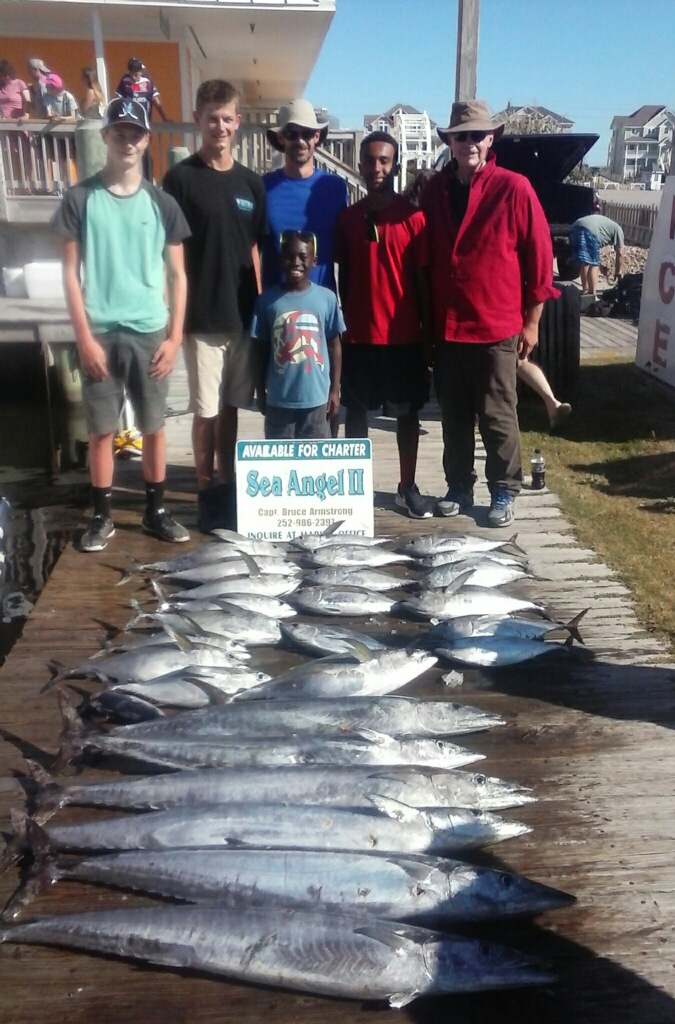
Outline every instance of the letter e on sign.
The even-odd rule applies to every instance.
[[[670,327],[667,323],[663,323],[657,319],[655,326],[653,349],[652,359],[654,363],[663,368],[667,367],[667,361],[666,357],[661,355],[661,352],[667,353]]]

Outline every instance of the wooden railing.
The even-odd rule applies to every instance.
[[[74,124],[58,125],[33,120],[24,123],[0,122],[0,221],[44,221],[54,205],[54,199],[78,180]],[[324,146],[316,151],[316,164],[323,170],[340,175],[346,181],[350,202],[354,202],[366,193],[355,167],[361,132],[330,132]],[[165,122],[153,126],[152,149],[154,179],[160,182],[174,158],[196,150],[200,144],[197,128],[193,123]],[[267,141],[266,132],[268,125],[243,124],[239,130],[233,155],[244,165],[261,174],[273,169],[281,163],[281,156]]]
[[[658,205],[653,206],[643,204],[635,205],[602,199],[602,213],[620,225],[624,232],[626,244],[649,248],[658,215]]]

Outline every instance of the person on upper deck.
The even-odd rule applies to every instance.
[[[488,525],[503,528],[513,520],[515,499],[521,488],[522,475],[516,392],[516,365],[538,342],[538,324],[545,300],[559,294],[552,284],[553,258],[550,231],[539,201],[526,177],[498,167],[490,148],[505,128],[492,122],[484,101],[474,100],[453,103],[449,127],[437,131],[452,151],[452,161],[427,183],[420,202],[426,216],[429,251],[432,311],[435,339],[435,375],[442,419],[444,447],[443,462],[448,491],[438,503],[438,512],[446,517],[468,512],[473,507],[474,467],[474,432],[476,415],[486,451],[486,476],[491,496]]]

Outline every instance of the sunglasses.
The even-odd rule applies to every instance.
[[[469,140],[474,143],[480,143],[491,133],[484,131],[463,131],[461,132],[452,133],[452,137],[456,140],[461,143],[465,142]]]
[[[301,139],[308,142],[315,138],[316,132],[315,130],[305,128],[303,129],[298,129],[286,128],[280,134],[288,141],[297,141]]]
[[[312,245],[314,256],[316,259],[317,249],[317,243],[315,234],[311,232],[302,230],[287,229],[281,232],[279,236],[279,241],[280,249],[284,247],[294,240],[297,240],[306,245]]]
[[[372,214],[367,212],[365,216],[366,228],[366,235],[369,242],[379,243],[379,234],[377,225]]]

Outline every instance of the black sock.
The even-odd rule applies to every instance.
[[[149,483],[145,481],[146,497],[146,512],[149,518],[155,517],[159,512],[163,510],[164,490],[165,482]]]
[[[94,516],[100,516],[107,519],[111,518],[111,507],[112,487],[92,487],[93,506]]]

